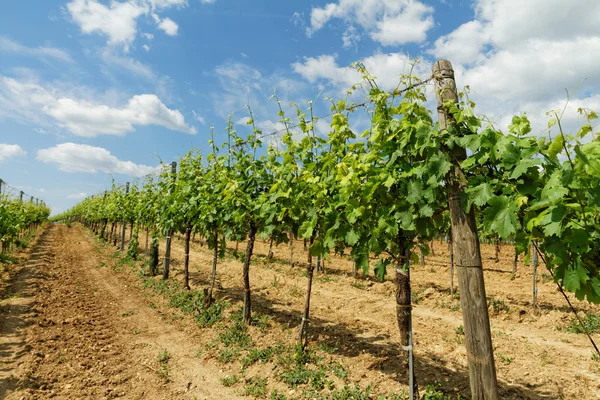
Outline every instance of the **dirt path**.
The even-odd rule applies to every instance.
[[[102,265],[107,256],[94,245],[80,227],[50,226],[33,252],[33,257],[15,278],[11,289],[18,295],[2,305],[3,316],[0,330],[3,365],[0,380],[0,398],[15,399],[30,399],[53,398],[72,399],[89,398],[210,399],[237,398],[237,394],[218,384],[219,373],[195,358],[192,350],[199,346],[186,332],[164,320],[159,313],[151,308],[139,287],[134,287],[135,281],[115,273]],[[162,353],[163,361],[157,359]]]

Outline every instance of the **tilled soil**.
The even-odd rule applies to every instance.
[[[219,333],[212,329],[199,329],[189,320],[166,308],[159,298],[143,289],[134,269],[115,269],[116,257],[113,246],[100,246],[89,231],[75,224],[71,229],[57,224],[46,229],[25,265],[13,269],[0,311],[0,399],[66,398],[233,399],[242,395],[240,384],[228,389],[219,382],[220,377],[241,372],[237,364],[220,365],[204,348]],[[544,268],[540,266],[538,313],[531,309],[531,269],[520,260],[516,275],[511,274],[513,254],[511,247],[502,247],[499,262],[493,262],[493,246],[482,245],[487,293],[489,299],[493,342],[502,399],[600,399],[600,363],[592,359],[592,349],[585,336],[563,331],[573,318],[555,284],[542,275]],[[374,385],[373,394],[397,393],[407,388],[405,357],[398,345],[392,281],[376,282],[370,277],[352,278],[351,263],[346,257],[332,256],[326,260],[326,273],[315,276],[311,306],[310,345],[327,345],[332,359],[348,367],[348,384]],[[464,338],[460,331],[462,320],[458,298],[449,295],[448,251],[444,243],[434,243],[435,256],[425,257],[425,266],[412,266],[416,376],[422,388],[428,383],[439,382],[444,392],[470,399]],[[295,267],[288,266],[289,249],[286,245],[274,246],[274,261],[267,261],[268,244],[258,240],[251,270],[253,309],[271,317],[270,329],[262,335],[253,330],[253,341],[258,348],[278,341],[293,343],[303,307],[306,279],[303,274],[306,255],[301,242],[294,242]],[[241,262],[229,255],[219,262],[217,298],[228,300],[234,308],[242,302]],[[195,243],[191,244],[191,287],[204,288],[209,280],[212,251]],[[172,276],[181,281],[184,242],[175,239],[172,251]],[[269,377],[269,385],[279,385],[276,371],[266,364],[248,373]],[[600,313],[600,307],[573,300],[578,310]],[[157,361],[160,353],[169,355],[167,363]],[[236,243],[229,243],[230,254]]]
[[[148,399],[202,398],[212,399],[237,398],[236,394],[220,385],[214,371],[194,360],[190,350],[196,346],[193,339],[177,328],[163,320],[158,313],[150,308],[140,289],[131,287],[129,282],[106,268],[100,268],[107,256],[99,251],[80,227],[67,228],[61,225],[52,225],[43,233],[28,262],[15,271],[9,291],[15,294],[2,304],[0,324],[2,367],[0,374],[0,398],[13,399],[100,399],[109,398]],[[168,361],[158,362],[158,355],[168,353]]]

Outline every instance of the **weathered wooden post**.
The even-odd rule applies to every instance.
[[[453,165],[447,177],[448,197],[459,289],[462,311],[472,399],[477,400],[499,400],[496,371],[494,360],[480,248],[475,217],[473,207],[467,214],[461,206],[460,198],[465,195],[466,178],[459,164],[466,159],[466,150],[457,145],[451,150],[447,148],[442,150],[451,153]],[[432,68],[435,81],[438,116],[440,130],[445,130],[456,123],[443,105],[447,102],[458,102],[458,98],[453,68],[448,60],[437,60]]]
[[[531,245],[531,256],[533,267],[533,309],[534,315],[538,315],[537,304],[537,295],[538,291],[537,286],[537,269],[539,264],[537,250],[536,252],[537,246],[537,241],[533,241]]]
[[[122,251],[124,250],[124,246],[126,230],[126,221],[124,216],[122,222],[121,242],[120,247],[120,251]],[[129,182],[127,182],[125,188],[125,196],[126,194],[126,197],[129,192]]]
[[[168,279],[169,277],[170,261],[171,241],[172,229],[168,228],[166,233],[166,237],[165,254],[163,262],[163,279]],[[172,161],[171,167],[172,179],[175,179],[177,163]],[[171,194],[171,189],[169,189],[169,194]]]

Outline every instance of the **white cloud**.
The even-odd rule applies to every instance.
[[[58,164],[59,170],[66,172],[73,172],[96,173],[98,172],[122,174],[132,176],[142,176],[153,172],[158,168],[120,160],[104,148],[87,145],[71,143],[63,143],[46,149],[42,149],[37,152],[37,159],[45,163],[53,163]]]
[[[84,199],[89,196],[86,193],[82,192],[78,193],[74,193],[67,196],[68,199]]]
[[[206,121],[205,121],[204,117],[203,117],[195,112],[196,111],[192,111],[193,114],[195,119],[199,122],[204,125],[206,125]]]
[[[151,68],[136,60],[130,57],[118,55],[112,48],[108,47],[103,49],[100,53],[100,57],[106,64],[116,68],[117,69],[126,71],[140,77],[150,80],[155,80],[155,74]],[[145,45],[142,47],[148,47],[148,52],[149,47]]]
[[[73,21],[78,24],[82,32],[86,34],[98,33],[108,37],[108,43],[112,45],[121,45],[127,50],[138,34],[137,21],[142,15],[152,15],[161,29],[170,35],[177,34],[177,25],[167,17],[161,22],[156,13],[163,9],[175,6],[181,7],[187,5],[187,0],[128,0],[121,2],[113,0],[108,7],[97,0],[73,0],[67,4],[67,9]]]
[[[52,58],[60,61],[72,63],[73,61],[70,55],[64,50],[52,47],[46,47],[42,46],[33,48],[24,46],[16,42],[10,40],[4,37],[0,37],[0,53],[11,53],[45,59]]]
[[[428,32],[434,25],[432,14],[434,9],[416,0],[338,0],[338,3],[328,3],[323,8],[315,7],[311,9],[310,27],[306,29],[309,37],[322,28],[333,19],[342,19],[350,26],[359,25],[368,33],[372,40],[376,41],[383,45],[399,45],[414,42],[419,43],[424,41]]]
[[[74,22],[78,24],[82,32],[87,34],[94,33],[100,33],[108,37],[108,44],[121,44],[127,49],[135,38],[137,30],[137,19],[148,12],[148,8],[137,2],[119,2],[113,1],[108,7],[95,0],[74,0],[67,4],[67,8]]]
[[[215,3],[216,0],[200,0],[201,3],[206,4],[211,4]]]
[[[349,66],[342,67],[337,64],[336,57],[331,55],[322,55],[316,58],[310,57],[305,58],[303,63],[298,62],[291,65],[293,70],[312,83],[323,80],[332,85],[342,89],[347,89],[356,83],[360,83],[362,79],[359,73],[353,68]],[[401,53],[378,53],[361,60],[371,75],[375,76],[379,85],[386,89],[394,89],[398,84],[400,75],[410,73],[410,67],[412,60],[409,56]],[[416,64],[413,74],[422,77],[426,77],[431,74],[430,64],[426,63]]]
[[[441,37],[436,40],[433,49],[428,50],[429,53],[434,55],[438,58],[447,58],[452,60],[452,62],[458,63],[469,64],[476,61],[484,56],[481,52],[488,41],[489,43],[489,36],[488,32],[484,31],[484,26],[479,20],[473,20],[464,24],[449,34]]]
[[[154,39],[154,35],[149,33],[142,33],[142,36],[148,40],[152,40]]]
[[[147,45],[145,44],[141,47],[147,52],[151,51],[150,50],[150,47]]]
[[[0,143],[0,162],[6,161],[8,159],[14,157],[24,156],[27,154],[19,145],[15,145],[7,144]]]
[[[294,12],[290,20],[295,26],[300,27],[305,27],[305,20],[304,13]]]
[[[597,55],[600,51],[600,33],[597,22],[600,18],[600,3],[592,0],[574,0],[567,2],[556,0],[532,0],[528,1],[508,0],[476,0],[474,4],[475,18],[462,25],[449,34],[439,38],[428,52],[437,58],[446,58],[453,62],[458,86],[470,85],[472,98],[478,105],[478,111],[490,116],[504,129],[508,125],[513,114],[526,110],[532,121],[532,126],[535,133],[542,135],[547,124],[546,110],[557,108],[566,101],[565,88],[571,92],[584,80],[581,91],[575,94],[570,104],[580,104],[593,109],[599,106],[598,97],[594,95],[600,88],[600,70],[597,66]],[[578,124],[575,110],[571,110],[572,120],[566,123],[574,127]]]
[[[360,34],[358,34],[356,29],[353,25],[349,25],[351,26],[348,26],[342,37],[343,44],[345,48],[352,47],[356,47],[361,38]]]
[[[166,33],[167,35],[172,36],[176,36],[178,33],[178,26],[174,21],[169,18],[164,18],[159,24],[158,22],[158,27]]]
[[[115,107],[58,95],[53,88],[47,89],[36,83],[19,81],[6,77],[0,77],[0,105],[6,105],[7,111],[5,117],[15,117],[9,113],[26,118],[30,115],[42,113],[53,118],[57,125],[78,136],[91,137],[103,134],[110,135],[123,135],[129,132],[135,131],[135,126],[158,125],[173,130],[195,135],[196,129],[186,123],[181,111],[168,109],[155,94],[143,94],[134,96],[124,105]]]

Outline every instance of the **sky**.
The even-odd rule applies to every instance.
[[[152,172],[161,163],[176,160],[194,147],[206,152],[212,126],[218,143],[223,141],[229,115],[239,132],[247,132],[248,104],[259,128],[265,133],[281,129],[275,100],[270,97],[275,92],[287,113],[293,112],[292,101],[305,109],[312,99],[315,115],[328,115],[330,98],[338,99],[361,78],[349,65],[361,60],[383,89],[395,88],[400,75],[409,71],[414,58],[420,60],[412,72],[424,79],[429,77],[435,59],[446,58],[454,64],[458,88],[467,86],[479,112],[504,129],[514,114],[528,113],[535,135],[547,136],[547,111],[565,109],[564,125],[573,131],[581,121],[577,113],[579,106],[600,111],[600,2],[596,0],[297,0],[21,0],[0,4],[0,179],[51,206],[54,214],[64,211],[82,199],[110,187],[112,180],[122,183]],[[320,120],[320,132],[327,131],[327,120]],[[362,129],[359,115],[355,128]]]

